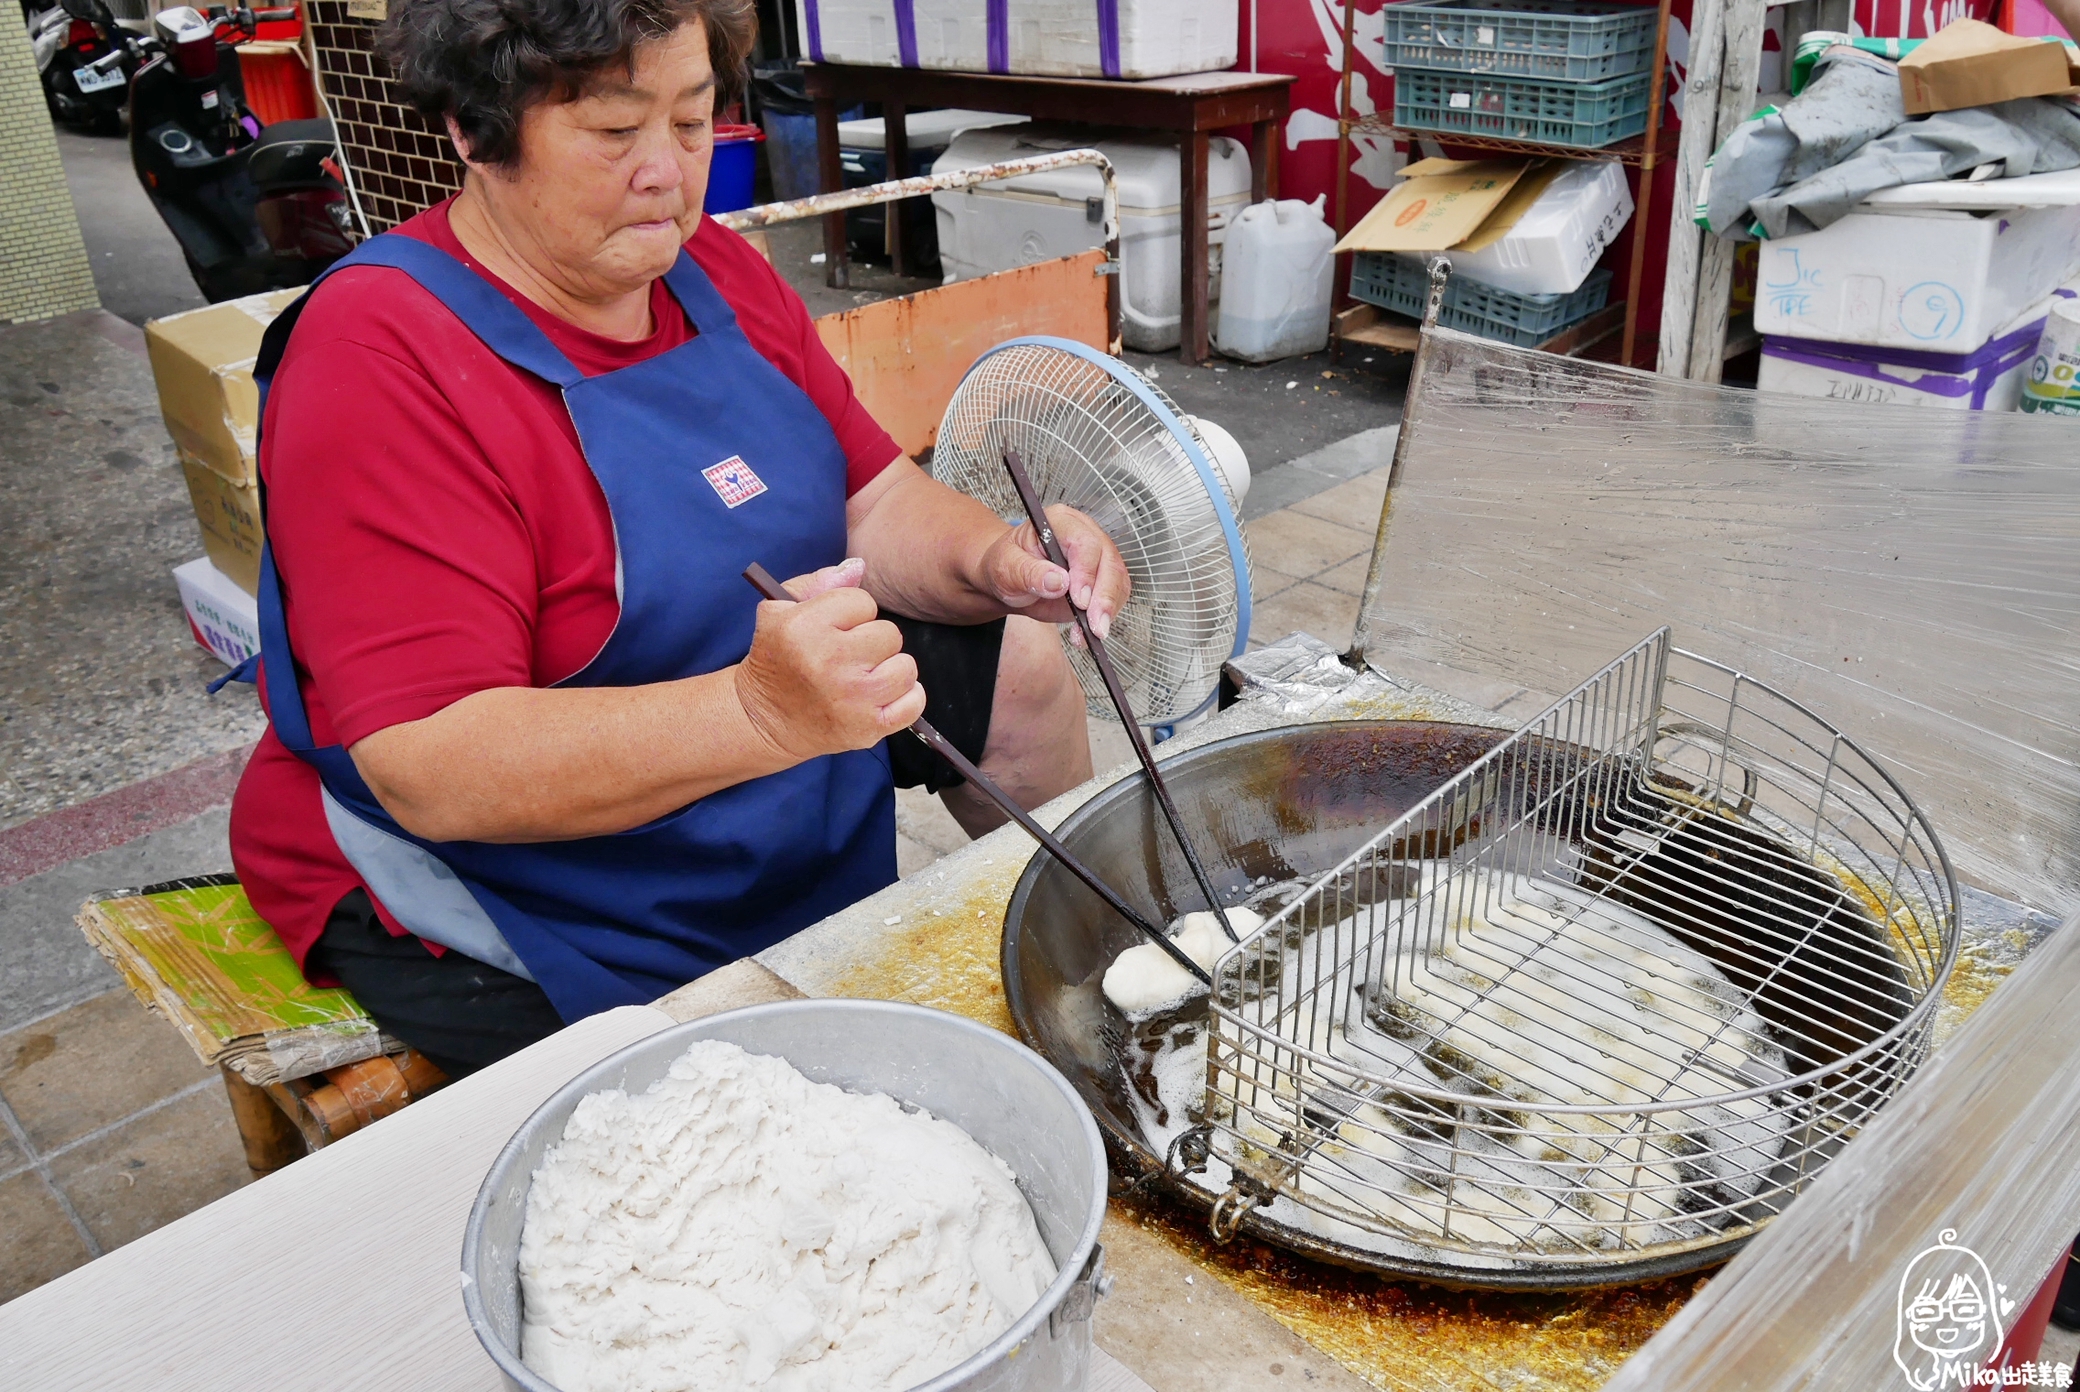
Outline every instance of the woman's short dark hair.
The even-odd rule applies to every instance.
[[[611,67],[632,68],[636,49],[698,18],[704,23],[717,84],[717,108],[740,95],[757,28],[755,0],[393,0],[377,45],[407,103],[436,121],[453,117],[476,163],[510,167],[519,157],[518,129],[523,111],[540,100],[575,98],[595,75]]]

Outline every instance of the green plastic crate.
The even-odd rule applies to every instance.
[[[1448,279],[1438,321],[1450,328],[1519,346],[1533,347],[1607,306],[1613,275],[1609,269],[1597,269],[1575,291],[1567,294],[1528,295],[1500,289],[1458,274]],[[1421,319],[1430,288],[1427,266],[1390,253],[1361,252],[1354,255],[1349,294],[1390,311]]]
[[[1650,73],[1643,72],[1593,83],[1549,82],[1487,74],[1396,68],[1394,125],[1405,130],[1433,130],[1594,149],[1641,134],[1646,128]]]
[[[1502,74],[1543,80],[1596,81],[1633,74],[1649,69],[1658,14],[1653,6],[1594,0],[1434,0],[1428,3],[1392,3],[1383,8],[1385,58],[1390,67]]]

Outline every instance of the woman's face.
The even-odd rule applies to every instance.
[[[518,168],[488,178],[502,214],[518,221],[539,249],[580,293],[606,297],[638,289],[666,272],[699,222],[712,154],[714,78],[703,24],[697,20],[635,50],[633,71],[605,70],[573,101],[535,103],[521,118]]]

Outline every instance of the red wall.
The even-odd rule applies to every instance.
[[[1281,152],[1281,196],[1308,199],[1327,193],[1333,213],[1339,76],[1342,56],[1342,0],[1242,0],[1238,67],[1298,75],[1292,91],[1293,111]],[[1635,361],[1650,366],[1656,341],[1667,233],[1672,212],[1672,161],[1680,136],[1680,92],[1686,75],[1691,0],[1673,0],[1670,19],[1668,99],[1661,137],[1664,159],[1656,174],[1651,210],[1632,227],[1646,226],[1650,240],[1641,295],[1643,312]],[[1861,34],[1891,37],[1925,37],[1957,17],[1991,18],[1997,0],[1856,0],[1855,21]],[[1392,78],[1380,69],[1383,0],[1357,0],[1354,28],[1353,107],[1359,113],[1373,110],[1392,115]],[[1402,156],[1420,158],[1424,150],[1396,152],[1374,137],[1352,148],[1346,227],[1382,197]],[[1783,41],[1774,26],[1782,21],[1778,10],[1765,41],[1764,88],[1780,87]],[[1622,272],[1629,250],[1630,229],[1606,262]]]

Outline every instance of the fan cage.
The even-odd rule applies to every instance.
[[[1251,1210],[1363,1246],[1380,1237],[1472,1269],[1627,1264],[1736,1242],[1778,1214],[1927,1057],[1935,1009],[1959,948],[1957,882],[1933,830],[1894,779],[1854,743],[1803,707],[1735,670],[1671,647],[1663,629],[1389,826],[1217,962],[1201,1137],[1232,1180],[1214,1211],[1216,1233],[1234,1232]],[[1727,988],[1707,1011],[1668,983],[1610,972],[1620,915],[1646,920],[1715,966]],[[1642,1024],[1669,1063],[1626,1073]],[[1530,884],[1563,883],[1560,914],[1529,912]],[[1465,970],[1481,989],[1418,990],[1425,973]]]
[[[1221,665],[1246,649],[1250,612],[1250,563],[1232,499],[1204,441],[1165,394],[1126,364],[1072,340],[1038,337],[1012,340],[989,351],[970,369],[944,414],[931,463],[932,475],[987,505],[1009,524],[1026,518],[1002,461],[1005,449],[1017,450],[1044,505],[1066,504],[1091,516],[1118,544],[1132,583],[1132,597],[1113,619],[1106,646],[1138,721],[1148,725],[1172,724],[1205,710],[1217,698]],[[1087,653],[1066,641],[1065,648],[1093,716],[1114,716],[1103,680]]]

